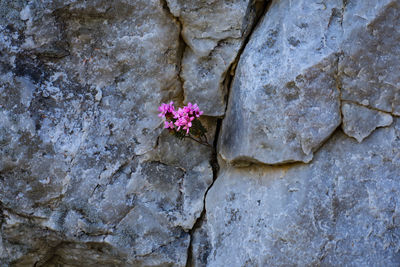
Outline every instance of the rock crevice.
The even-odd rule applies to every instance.
[[[371,265],[397,266],[400,261],[399,230],[400,110],[399,47],[400,3],[394,0],[271,1],[249,0],[216,1],[212,0],[136,0],[134,4],[121,0],[15,1],[0,1],[0,266],[192,266]],[[196,102],[204,112],[200,119],[207,130],[207,139],[212,141],[212,148],[200,145],[192,140],[178,140],[162,128],[163,121],[157,116],[157,106],[172,99],[179,106]]]

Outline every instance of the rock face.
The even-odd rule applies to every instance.
[[[207,260],[207,266],[342,266],[352,264],[359,266],[397,266],[400,261],[399,233],[400,229],[400,174],[400,122],[397,118],[395,124],[392,128],[380,129],[360,144],[339,132],[334,135],[309,164],[293,164],[286,167],[272,167],[226,168],[220,175],[207,195],[206,210],[208,239],[200,239],[204,244],[208,240],[210,250]]]
[[[185,102],[197,102],[203,109],[206,114],[212,116],[220,116],[224,115],[226,102],[227,86],[225,80],[229,68],[235,59],[238,52],[245,38],[249,34],[259,7],[263,1],[238,0],[230,1],[207,1],[167,0],[170,9],[174,16],[178,18],[182,25],[182,37],[187,46],[184,52],[181,75],[183,82]]]
[[[248,43],[239,61],[219,141],[221,172],[206,198],[206,218],[195,234],[192,245],[195,266],[330,266],[342,265],[373,266],[378,265],[397,266],[400,261],[399,230],[400,150],[400,121],[396,119],[400,86],[398,78],[398,30],[399,22],[398,1],[339,1],[320,2],[308,1],[273,1],[270,8]],[[342,125],[345,135],[339,130],[330,136],[341,122],[340,114],[343,118]],[[302,162],[269,167],[264,164],[279,164],[296,161]],[[391,125],[391,128],[374,129]],[[319,149],[314,158],[312,152]]]
[[[397,30],[400,26],[400,2],[386,0],[384,1],[366,1],[362,3],[357,3],[357,1],[348,1],[343,18],[344,40],[342,47],[342,54],[339,64],[339,71],[342,89],[342,99],[349,100],[380,110],[400,115],[400,78],[396,73],[400,72],[400,67],[398,63],[400,60],[400,47],[398,43],[400,39],[400,32]]]
[[[400,114],[400,3],[396,0],[265,1],[235,0],[230,1],[138,0],[134,1],[76,0],[58,1],[0,1],[0,266],[362,266],[398,266],[400,261]],[[181,141],[170,135],[157,115],[157,106],[172,99],[178,106],[188,102],[197,103],[205,113],[200,119],[206,127],[210,148],[187,139]]]
[[[59,265],[168,265],[185,266],[190,237],[188,233],[203,209],[204,194],[212,180],[213,174],[209,162],[211,151],[192,142],[177,142],[167,135],[161,135],[161,121],[157,116],[157,106],[163,101],[171,99],[179,101],[181,92],[179,73],[181,57],[180,26],[159,1],[137,1],[133,4],[123,1],[110,2],[104,1],[60,1],[46,2],[40,1],[22,2],[1,2],[1,11],[6,15],[1,17],[0,92],[0,181],[1,226],[0,265],[30,266]],[[209,138],[213,139],[216,121],[210,118],[203,122],[209,124]]]
[[[334,40],[339,38],[338,22],[336,18],[330,19],[331,10],[339,7],[340,1],[330,1],[328,8],[323,9],[321,4],[310,5],[309,1],[273,1],[270,8],[252,37],[240,59],[233,84],[226,116],[223,126],[220,147],[220,153],[225,160],[232,162],[250,161],[271,164],[298,161],[308,162],[312,159],[313,151],[319,147],[324,140],[328,138],[340,123],[339,96],[338,86],[335,76],[337,70],[336,61],[337,44]],[[304,10],[303,16],[297,16],[298,10]],[[329,40],[323,43],[322,40],[328,36]]]
[[[330,135],[340,123],[339,100],[349,100],[369,107],[398,115],[400,81],[398,77],[399,63],[398,43],[400,36],[396,29],[399,25],[398,1],[383,1],[378,4],[373,1],[366,1],[361,4],[354,1],[329,1],[329,4],[305,1],[273,1],[268,12],[252,37],[240,59],[232,89],[220,144],[220,153],[224,159],[234,164],[245,162],[259,162],[269,164],[278,164],[297,161],[308,162],[312,159],[312,154]]]

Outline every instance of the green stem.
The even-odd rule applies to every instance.
[[[212,148],[212,147],[207,141],[207,137],[205,142],[201,141],[203,140],[200,140],[193,138],[190,134],[186,136],[185,137],[195,141],[196,142],[202,145],[204,145]]]

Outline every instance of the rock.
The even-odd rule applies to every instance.
[[[207,221],[206,216],[202,217],[194,231],[192,232],[191,239],[191,249],[189,261],[190,266],[196,267],[207,266],[208,262],[207,260],[212,247],[211,247],[209,238],[208,237]]]
[[[309,266],[313,265],[330,266],[354,264],[358,266],[376,265],[397,266],[400,260],[400,238],[398,234],[400,229],[400,212],[398,208],[400,204],[400,153],[400,122],[397,118],[393,126],[376,130],[360,144],[338,131],[330,139],[316,154],[312,162],[308,164],[294,164],[278,167],[264,167],[256,166],[244,168],[223,167],[222,172],[207,195],[206,202],[207,221],[206,226],[208,238],[201,239],[203,243],[210,242],[211,250],[207,259],[207,266]]]
[[[343,102],[342,107],[343,122],[342,126],[345,133],[350,136],[355,138],[358,142],[362,142],[362,140],[370,135],[376,128],[381,127],[389,126],[394,121],[391,115],[380,111],[372,110],[368,108],[355,104]]]
[[[336,41],[341,35],[340,22],[336,17],[331,17],[332,10],[340,8],[342,1],[332,1],[328,4],[311,4],[307,1],[274,1],[258,28],[254,32],[239,61],[230,95],[227,113],[223,124],[220,145],[220,153],[225,160],[235,164],[243,162],[258,162],[268,164],[274,164],[299,161],[308,162],[312,159],[313,153],[332,133],[340,123],[339,96],[336,79],[336,67],[338,45]],[[298,11],[302,9],[302,15],[298,16]]]
[[[394,0],[270,1],[254,0],[208,1],[156,0],[144,1],[62,0],[0,1],[0,266],[237,266],[318,265],[397,266],[400,261],[399,167],[400,163],[399,78],[399,2]],[[190,101],[198,104],[205,113],[201,120],[206,127],[209,146],[203,146],[192,140],[178,140],[164,129],[156,107],[172,100],[179,106]],[[232,87],[229,96],[229,105],[225,116],[228,86]],[[344,135],[339,128],[342,112]]]
[[[183,179],[176,181],[171,181],[162,186],[156,191],[160,193],[162,188],[166,188],[169,184],[173,184],[173,188],[177,188],[176,197],[172,198],[179,202],[170,206],[180,208],[177,214],[168,213],[168,216],[174,217],[175,225],[181,227],[185,230],[190,230],[193,226],[200,215],[204,207],[204,197],[205,193],[213,181],[213,171],[209,161],[212,157],[212,153],[208,147],[200,145],[191,140],[179,140],[165,132],[160,138],[158,147],[147,156],[151,159],[157,161],[166,166],[173,166],[180,169],[183,175]],[[211,140],[214,138],[215,126],[215,119],[202,120],[208,131],[208,139]],[[137,191],[143,191],[143,188],[138,187]],[[166,190],[169,195],[172,191],[172,189]],[[172,175],[166,175],[167,178]],[[161,201],[165,204],[165,200]],[[161,209],[158,213],[162,212]]]
[[[400,67],[398,63],[400,60],[400,32],[397,30],[400,26],[400,5],[398,1],[391,0],[379,1],[368,0],[358,3],[355,1],[348,1],[343,18],[344,40],[341,47],[343,55],[341,57],[339,63],[339,74],[342,90],[342,99],[356,102],[360,104],[397,115],[400,115],[400,77],[396,74],[400,72]]]
[[[135,1],[134,5],[121,0],[111,3],[100,1],[59,1],[1,2],[0,9],[3,15],[0,20],[0,130],[0,266],[34,266],[63,265],[142,266],[169,265],[182,266],[186,264],[190,237],[187,233],[203,210],[205,193],[214,178],[210,163],[211,149],[186,140],[179,143],[162,130],[162,121],[157,116],[159,103],[172,99],[182,103],[179,73],[181,57],[180,26],[159,1]],[[210,141],[214,138],[216,119],[206,118],[204,122],[207,126]]]
[[[182,63],[182,74],[185,97],[185,102],[195,102],[202,106],[206,115],[215,116],[222,116],[225,112],[227,89],[227,85],[225,82],[228,70],[236,56],[236,52],[239,50],[241,42],[235,39],[233,40],[223,40],[219,42],[220,46],[214,48],[210,53],[210,54],[203,57],[200,57],[187,48]]]
[[[299,1],[294,4],[287,1],[273,2],[267,14],[258,28],[252,36],[239,62],[230,97],[226,118],[224,122],[220,144],[220,152],[224,159],[234,164],[246,164],[253,162],[272,164],[300,161],[309,162],[312,158],[312,154],[330,135],[340,123],[339,99],[351,101],[396,115],[399,105],[400,81],[397,76],[399,48],[395,28],[399,20],[396,11],[399,7],[397,1],[386,0],[378,4],[373,1],[359,3],[355,1],[332,1],[328,4],[320,3],[311,4]],[[340,99],[336,87],[341,90]],[[297,15],[301,9],[301,16]]]
[[[184,81],[183,85],[185,98],[185,103],[190,102],[195,102],[201,106],[206,115],[215,116],[222,116],[225,112],[227,88],[227,84],[224,83],[228,70],[234,61],[239,51],[255,20],[257,11],[261,11],[262,7],[261,1],[241,1],[237,0],[233,1],[197,1],[167,0],[168,5],[173,15],[178,18],[182,25],[182,37],[185,41],[187,45],[184,52],[181,75]]]

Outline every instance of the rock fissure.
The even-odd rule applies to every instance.
[[[182,76],[182,63],[185,51],[187,49],[188,45],[184,38],[183,33],[183,23],[180,18],[179,16],[176,16],[172,13],[168,3],[167,0],[160,0],[161,5],[168,15],[179,27],[179,45],[177,53],[177,57],[178,57],[177,61],[178,69],[177,76],[180,83],[180,92],[178,96],[176,96],[176,101],[180,103],[181,104],[183,104],[184,98],[184,87],[183,89],[184,80]]]
[[[351,103],[351,104],[367,108],[368,109],[378,112],[387,114],[388,115],[395,117],[400,117],[400,114],[397,114],[373,107],[372,107],[369,105],[364,105],[364,104],[357,101],[344,99],[341,99],[341,102],[346,103]]]
[[[193,227],[189,230],[190,240],[186,265],[186,267],[191,267],[193,258],[193,249],[192,245],[193,235],[195,231],[199,230],[200,227],[205,218],[206,214],[206,202],[207,194],[212,187],[216,180],[217,180],[220,168],[218,161],[218,143],[222,126],[223,118],[218,118],[213,143],[213,150],[211,155],[210,164],[212,166],[213,174],[213,181],[207,189],[204,195],[203,202],[203,209],[200,215],[197,219]],[[269,5],[271,1],[267,0],[263,1],[256,1],[264,3],[261,8],[262,12],[257,12],[257,16],[249,32],[237,54],[234,61],[232,63],[225,74],[224,83],[228,88],[227,93],[227,98],[229,97],[229,93],[232,82],[235,75],[235,69],[240,56],[243,52],[245,47],[249,41],[252,33],[259,23],[262,18],[266,13],[268,9]],[[225,113],[228,105],[228,101],[226,100]]]
[[[260,23],[262,19],[266,14],[273,0],[262,0],[260,1],[255,1],[256,17],[251,28],[250,29],[248,34],[244,40],[235,58],[229,67],[225,75],[223,83],[227,87],[226,102],[224,114],[224,118],[228,108],[229,102],[229,97],[232,85],[233,79],[234,79],[237,65],[244,50],[250,40],[253,33]]]
[[[49,218],[39,216],[32,214],[28,214],[21,212],[16,211],[11,208],[5,207],[3,204],[2,211],[6,211],[9,213],[22,218],[26,219],[30,221],[34,221],[36,220],[40,221],[44,221]],[[3,219],[5,216],[3,212],[3,214]]]
[[[341,82],[339,76],[339,64],[341,53],[338,53],[336,56],[336,66],[335,77],[336,89],[337,89],[339,93],[338,97],[339,101],[339,109],[340,118],[341,123],[343,121],[342,106],[342,93]]]
[[[189,231],[190,240],[188,250],[188,254],[187,258],[186,267],[188,267],[192,266],[191,263],[193,257],[192,252],[192,245],[193,235],[196,230],[198,230],[201,224],[205,217],[206,213],[206,199],[208,191],[211,189],[214,183],[218,177],[218,175],[220,167],[218,161],[218,154],[217,150],[218,138],[221,130],[222,120],[223,119],[218,119],[215,133],[215,137],[213,141],[212,154],[211,153],[210,163],[211,167],[212,165],[213,175],[213,180],[209,187],[207,189],[204,195],[203,200],[203,210],[202,210],[200,215],[196,220],[196,221],[193,226]]]
[[[87,266],[197,266],[346,265],[350,264],[397,266],[400,260],[397,230],[399,223],[399,125],[399,43],[398,39],[399,3],[394,0],[340,0],[319,2],[283,0],[275,1],[251,0],[216,1],[174,0],[136,1],[132,4],[117,0],[111,4],[105,0],[68,2],[31,0],[27,1],[2,1],[0,5],[0,266],[46,266],[50,265]],[[188,102],[197,103],[204,113],[200,119],[206,128],[210,147],[200,145],[190,140],[179,141],[162,128],[156,113],[157,105],[171,100],[179,106]]]
[[[307,163],[312,160],[313,154],[318,148],[332,133],[340,123],[339,106],[334,76],[337,68],[334,64],[336,57],[328,47],[323,47],[323,41],[311,43],[322,54],[317,58],[309,58],[303,53],[300,44],[307,42],[298,36],[291,36],[290,29],[280,29],[284,26],[278,26],[270,21],[281,20],[280,13],[274,13],[282,5],[277,2],[271,2],[267,12],[270,19],[261,20],[263,25],[251,36],[251,46],[246,45],[245,51],[238,64],[239,78],[235,79],[230,92],[227,113],[228,120],[225,119],[221,141],[221,156],[231,163],[248,161],[259,162],[270,165],[301,161]],[[306,23],[301,23],[296,20],[290,26],[294,30],[305,29],[310,26]],[[288,48],[288,53],[280,53],[281,48],[277,47],[278,42]],[[263,51],[271,56],[261,59],[256,56]],[[317,36],[324,40],[324,32]],[[292,53],[295,59],[288,61]],[[324,86],[321,90],[320,82],[324,82]],[[285,69],[280,71],[276,64]],[[320,26],[320,22],[310,20]],[[324,12],[330,14],[330,10]],[[294,70],[296,66],[300,70]]]

